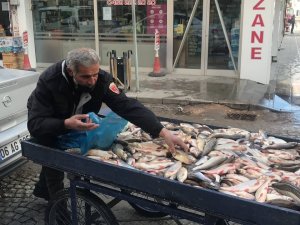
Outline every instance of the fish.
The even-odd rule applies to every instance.
[[[186,184],[188,184],[194,186],[199,186],[199,183],[196,181],[190,179],[186,179],[186,181],[185,179],[183,183]]]
[[[206,155],[211,151],[213,150],[216,144],[217,140],[216,138],[212,138],[207,142],[206,143],[203,150],[201,154],[201,156],[205,156]]]
[[[291,149],[299,145],[298,144],[297,142],[288,142],[286,143],[280,143],[268,145],[263,146],[262,149]]]
[[[136,168],[143,170],[160,170],[170,166],[174,164],[174,162],[169,162],[153,163],[136,162],[135,165]]]
[[[267,179],[264,184],[263,184],[259,187],[255,193],[255,200],[258,202],[265,202],[267,198],[268,189],[270,181],[271,180]]]
[[[126,152],[124,150],[123,146],[120,144],[116,144],[112,146],[112,149],[113,153],[114,153],[121,159],[125,161],[127,161],[128,156]]]
[[[275,199],[271,200],[265,202],[272,205],[274,205],[286,208],[297,210],[299,211],[300,210],[300,206],[297,204],[296,204],[290,200],[280,199]]]
[[[71,148],[64,150],[64,151],[68,153],[73,154],[81,155],[82,152],[80,148]]]
[[[179,129],[179,125],[174,124],[174,123],[163,121],[161,121],[161,123],[166,129],[171,130],[178,130]]]
[[[183,151],[179,150],[176,150],[175,153],[172,153],[172,156],[177,160],[183,163],[188,165],[193,163],[196,162],[196,158],[192,157],[194,156],[189,155]]]
[[[299,188],[295,186],[290,183],[286,182],[276,182],[278,183],[273,183],[272,186],[275,190],[284,195],[291,197],[296,203],[300,205],[300,190]]]
[[[205,139],[199,136],[198,136],[196,140],[196,144],[199,151],[202,152],[204,149],[204,147],[206,143]]]
[[[141,135],[145,140],[146,141],[152,141],[153,139],[148,133],[144,132],[142,132]]]
[[[154,160],[158,157],[157,156],[148,154],[144,155],[143,155],[140,157],[139,158],[137,161],[140,162],[149,162]]]
[[[127,160],[127,164],[131,166],[134,166],[135,162],[135,159],[131,157],[130,156]]]
[[[91,149],[85,154],[88,156],[95,156],[99,157],[104,160],[113,159],[115,159],[119,157],[111,151],[105,151],[97,149]]]
[[[233,192],[242,192],[240,191],[251,193],[255,192],[261,185],[265,183],[265,179],[253,179],[239,184],[234,186],[228,187],[221,187],[222,190]]]
[[[201,157],[195,164],[197,166],[202,164],[208,160],[210,158],[207,156],[203,156],[205,157]]]
[[[239,151],[246,151],[247,149],[247,147],[243,145],[240,145],[236,143],[230,143],[226,144],[218,145],[215,146],[215,150],[224,150]]]
[[[246,177],[238,174],[226,174],[226,176],[224,177],[237,180],[241,182],[244,182],[249,181],[249,178]]]
[[[122,160],[118,159],[115,161],[117,161],[117,165],[128,168],[136,170],[138,169],[136,168],[131,165],[130,165]]]
[[[296,172],[299,171],[300,167],[300,165],[298,164],[296,165],[285,166],[281,165],[274,165],[273,168],[274,168],[287,171],[294,172],[297,174]]]
[[[300,164],[300,160],[289,160],[279,159],[281,158],[270,156],[272,157],[268,157],[268,159],[270,162],[278,164],[282,166],[291,166],[298,165]]]
[[[175,163],[166,170],[164,174],[164,177],[168,178],[175,175],[175,177],[177,173],[182,166],[182,163],[179,161],[178,161]]]
[[[237,191],[239,192],[234,192],[234,194],[235,194],[239,197],[250,200],[255,200],[255,196],[252,194],[245,191]]]
[[[267,193],[266,202],[272,201],[273,200],[280,199],[288,201],[293,201],[293,200],[292,198],[288,196],[282,195],[276,192],[277,193]]]
[[[241,165],[237,163],[227,163],[229,164],[224,164],[216,168],[209,170],[202,170],[200,171],[206,174],[215,174],[222,175],[227,174],[229,171],[234,170],[235,170]]]
[[[220,164],[226,160],[228,158],[224,156],[215,156],[217,157],[212,157],[207,161],[201,165],[197,166],[192,169],[193,171],[198,170],[209,169]]]
[[[201,181],[205,182],[206,183],[211,187],[219,189],[218,185],[215,183],[209,178],[199,171],[195,172],[192,175],[194,176]]]
[[[185,167],[181,167],[178,172],[177,171],[176,177],[178,181],[183,183],[187,178],[188,174],[188,172],[186,168]]]
[[[194,157],[199,158],[199,157],[201,153],[198,149],[199,148],[194,147],[190,147],[189,150],[189,151]]]
[[[246,135],[238,134],[233,134],[219,133],[215,133],[213,134],[212,134],[208,137],[211,138],[224,138],[229,139],[236,140],[244,138],[246,138]]]

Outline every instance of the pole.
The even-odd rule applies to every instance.
[[[133,33],[134,46],[135,62],[135,69],[136,85],[136,90],[138,93],[139,89],[139,84],[138,67],[138,60],[137,45],[137,41],[136,24],[136,20],[135,7],[136,1],[134,0],[132,0],[132,11]]]
[[[98,54],[99,55],[100,55],[99,42],[99,36],[98,21],[98,1],[96,0],[94,0],[94,20],[95,36],[95,50]]]

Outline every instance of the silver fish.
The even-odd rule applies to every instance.
[[[178,172],[177,171],[176,177],[178,181],[183,182],[187,179],[188,172],[186,168],[185,167],[181,167]]]
[[[207,156],[205,156],[201,158],[194,164],[197,166],[202,164],[208,160],[210,158]]]
[[[125,161],[127,161],[128,156],[126,152],[124,150],[123,146],[119,144],[116,144],[112,146],[112,149],[113,153],[114,153],[121,159]]]
[[[203,151],[201,155],[204,156],[208,154],[209,152],[213,150],[216,144],[217,140],[216,138],[213,138],[211,139],[207,142],[206,143],[204,147]]]
[[[164,176],[165,177],[167,178],[172,176],[175,175],[175,177],[177,173],[182,166],[182,163],[179,161],[178,161],[171,166],[165,171]]]
[[[272,186],[275,190],[282,194],[290,197],[298,204],[300,204],[300,189],[297,187],[289,183],[285,182],[280,182],[276,183],[273,183]]]
[[[273,144],[261,147],[264,149],[290,149],[295,147],[299,144],[296,142],[290,142],[286,143],[281,143]]]
[[[223,162],[228,158],[224,156],[215,156],[217,157],[212,157],[207,161],[201,165],[197,166],[192,169],[194,171],[196,170],[209,169],[215,166],[217,166]]]

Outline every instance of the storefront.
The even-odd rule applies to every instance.
[[[109,56],[112,50],[116,50],[118,57],[129,50],[134,50],[135,43],[137,45],[138,67],[143,71],[152,71],[154,56],[154,35],[156,28],[160,34],[160,46],[159,53],[161,66],[165,68],[170,72],[189,75],[212,76],[226,76],[244,79],[248,79],[267,84],[270,80],[270,70],[272,56],[276,55],[282,37],[283,7],[286,1],[264,0],[247,1],[235,0],[187,0],[183,1],[151,0],[136,0],[136,6],[132,7],[131,0],[40,0],[24,1],[20,0],[19,11],[25,10],[25,15],[32,17],[32,35],[34,46],[31,47],[31,53],[37,66],[46,66],[65,57],[69,50],[79,47],[89,47],[98,50],[102,60],[102,66],[108,68],[109,64]],[[132,8],[135,9],[136,25],[136,43],[133,33]]]

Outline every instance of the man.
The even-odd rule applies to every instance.
[[[175,145],[179,145],[186,151],[187,147],[180,138],[171,134],[167,129],[163,127],[154,114],[135,99],[128,98],[124,93],[120,92],[113,80],[112,76],[106,72],[100,69],[100,59],[94,50],[86,48],[80,48],[69,52],[66,59],[51,66],[42,73],[35,89],[32,93],[28,100],[28,129],[31,135],[37,139],[42,144],[52,146],[57,136],[64,134],[71,130],[87,131],[95,129],[98,125],[91,122],[81,122],[89,118],[86,113],[91,112],[98,113],[103,102],[116,113],[127,120],[140,127],[154,137],[163,137],[171,152],[175,151]],[[40,178],[35,187],[33,194],[38,197],[48,200],[58,191],[64,188],[63,181],[65,175],[61,172],[47,167],[43,167],[40,174]]]
[[[295,15],[293,15],[290,20],[291,28],[291,34],[295,33],[294,32],[294,28],[295,24],[296,21],[295,20]]]

